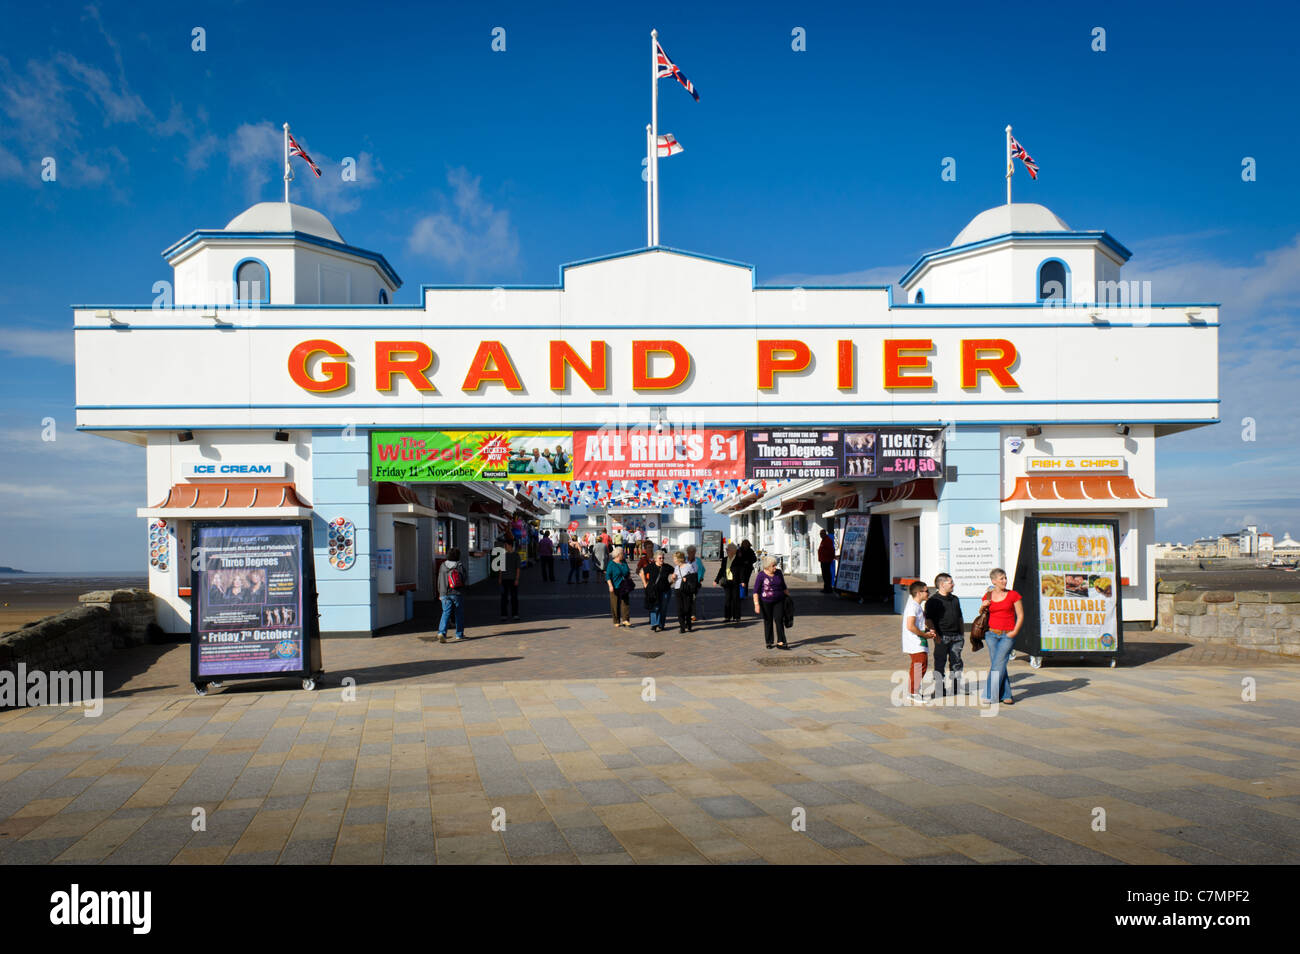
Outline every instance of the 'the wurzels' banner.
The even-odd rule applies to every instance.
[[[499,430],[495,431],[376,431],[371,433],[371,480],[376,481],[422,481],[427,482],[572,480],[573,476],[573,434],[569,431],[546,431]]]
[[[575,478],[581,480],[619,479],[640,480],[703,480],[736,479],[745,477],[745,432],[740,429],[706,429],[658,432],[646,429],[620,429],[574,431]]]
[[[1117,647],[1117,613],[1116,542],[1111,525],[1076,522],[1063,524],[1041,522],[1037,530],[1038,578],[1041,596],[1040,617],[1041,649],[1045,652],[1114,652]]]

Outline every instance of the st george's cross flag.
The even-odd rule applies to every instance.
[[[1032,179],[1036,179],[1038,170],[1038,166],[1035,162],[1013,136],[1010,137],[1011,155],[1013,159],[1018,158],[1023,162]]]
[[[297,156],[303,159],[309,166],[319,179],[321,176],[321,170],[311,158],[296,141],[292,135],[288,133],[289,151],[289,156]]]
[[[656,59],[658,70],[656,78],[674,77],[698,103],[699,97],[693,84],[669,58],[662,46],[656,38],[655,42],[656,52]]]
[[[674,135],[670,133],[658,136],[657,153],[659,157],[666,157],[678,154],[684,151],[684,147],[676,140]]]

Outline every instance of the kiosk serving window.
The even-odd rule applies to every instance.
[[[397,586],[413,585],[417,583],[418,569],[417,528],[415,524],[402,521],[394,521],[394,541],[393,554],[394,580]]]

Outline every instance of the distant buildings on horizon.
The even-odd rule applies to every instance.
[[[1300,559],[1300,544],[1287,532],[1277,541],[1269,531],[1260,532],[1255,524],[1236,532],[1198,538],[1190,544],[1176,543],[1155,543],[1155,558],[1161,559],[1221,557],[1238,558],[1257,558],[1263,562]]]

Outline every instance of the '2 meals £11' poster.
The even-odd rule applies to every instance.
[[[1038,578],[1040,590],[1040,631],[1042,652],[1114,652],[1117,647],[1117,601],[1116,544],[1113,527],[1105,524],[1042,522],[1037,527]]]

